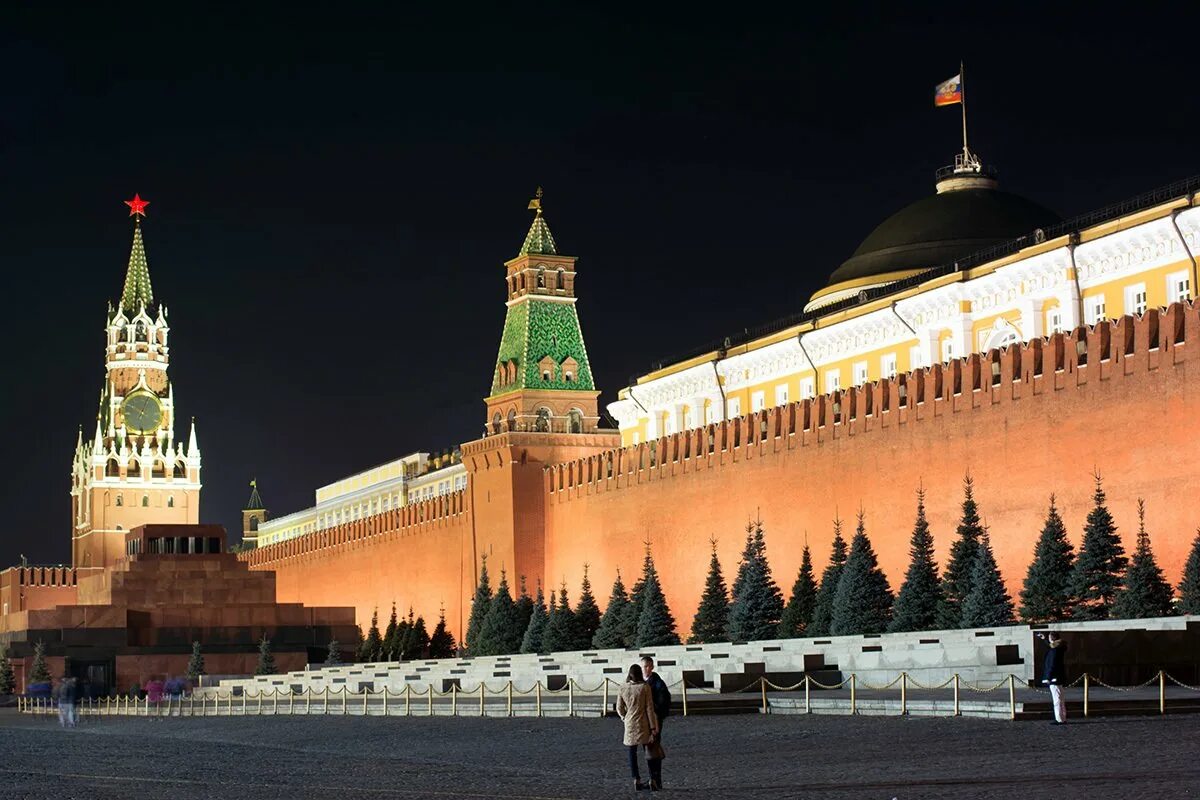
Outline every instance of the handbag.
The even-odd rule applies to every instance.
[[[660,740],[656,737],[649,743],[645,745],[646,754],[648,759],[661,760],[665,758],[665,751]]]

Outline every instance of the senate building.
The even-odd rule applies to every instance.
[[[677,620],[686,629],[702,589],[711,539],[729,570],[737,561],[746,520],[757,515],[765,524],[769,557],[781,584],[791,581],[807,541],[819,568],[827,553],[834,520],[861,513],[893,587],[903,578],[917,487],[923,487],[939,555],[944,559],[954,530],[964,476],[970,473],[1009,591],[1019,587],[1052,492],[1077,542],[1098,470],[1123,533],[1131,535],[1136,498],[1145,499],[1159,557],[1175,581],[1199,519],[1175,498],[1196,485],[1200,401],[1193,386],[1200,321],[1192,301],[1200,242],[1199,179],[1186,180],[1067,220],[1036,202],[1004,191],[996,174],[966,148],[952,165],[936,171],[931,191],[876,225],[793,317],[764,324],[737,337],[719,337],[676,362],[656,364],[606,403],[618,430],[603,427],[599,411],[605,387],[596,386],[584,341],[585,315],[606,313],[587,304],[587,273],[552,235],[540,194],[530,205],[534,218],[515,255],[502,264],[505,290],[494,371],[480,378],[484,435],[439,456],[416,452],[317,489],[315,506],[272,519],[255,490],[245,512],[248,565],[276,572],[281,600],[354,605],[361,624],[394,600],[432,618],[441,607],[458,634],[485,555],[492,571],[576,593],[586,565],[594,584],[637,572],[648,542]]]

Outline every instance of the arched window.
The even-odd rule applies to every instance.
[[[257,532],[259,525],[259,520],[257,515],[252,515],[249,520],[249,530],[253,532]]]
[[[149,499],[148,495],[143,495],[141,502],[142,507],[149,507]]]
[[[565,269],[560,267],[557,271],[556,284],[555,288],[559,290],[563,290],[566,288],[565,279]]]
[[[539,432],[550,432],[551,414],[550,409],[543,407],[538,409],[535,425],[535,430]]]
[[[123,506],[123,495],[117,494],[115,500],[115,504],[118,508]]]
[[[583,433],[583,414],[581,410],[577,409],[571,409],[569,413],[569,431],[572,433]]]
[[[502,418],[499,410],[493,414],[492,425],[493,433],[497,434],[501,432],[501,428]]]
[[[182,461],[178,461],[174,463],[173,473],[173,477],[179,479],[186,477],[186,464]]]
[[[105,473],[107,477],[117,477],[120,473],[119,462],[115,459],[109,459],[106,464],[106,469]]]
[[[517,415],[515,409],[511,409],[508,413],[507,418],[507,429],[510,431],[516,431],[516,421]]]
[[[539,267],[537,274],[537,288],[542,289],[546,288],[545,267]]]
[[[172,496],[168,496],[167,501],[167,507],[169,508],[173,508],[174,506],[174,497]]]
[[[135,341],[147,341],[147,329],[145,323],[139,320],[136,324],[135,331]]]
[[[1006,347],[1019,341],[1019,337],[1016,331],[1010,326],[1005,326],[1002,328],[997,328],[994,332],[988,339],[984,348],[985,352],[991,350]]]

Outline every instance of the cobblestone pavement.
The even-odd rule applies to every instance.
[[[178,800],[205,798],[521,798],[555,800],[625,797],[631,795],[618,721],[594,719],[304,718],[88,719],[73,731],[60,731],[53,718],[23,716],[0,710],[0,798],[168,798]],[[1066,726],[975,719],[753,715],[749,716],[670,718],[666,730],[665,797],[724,798],[1023,798],[1174,798],[1200,795],[1200,715],[1076,720]]]

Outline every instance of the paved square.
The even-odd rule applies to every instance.
[[[86,719],[76,731],[61,732],[52,717],[26,717],[0,712],[0,798],[160,798],[178,800],[205,798],[523,798],[557,800],[624,797],[632,794],[616,719],[312,718]],[[981,798],[986,797],[1063,798],[1195,797],[1200,785],[1200,715],[1079,720],[1063,728],[1042,723],[962,719],[808,716],[671,717],[666,728],[665,798]]]

